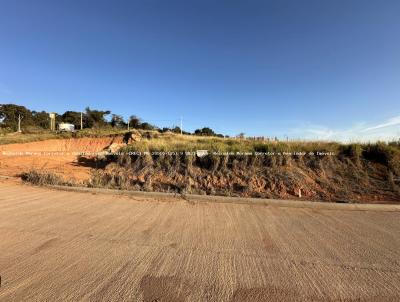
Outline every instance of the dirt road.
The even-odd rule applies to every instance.
[[[310,301],[398,301],[400,297],[400,211],[361,211],[341,208],[337,209],[300,208],[226,203],[188,202],[184,200],[159,200],[147,197],[128,197],[98,194],[57,191],[0,181],[0,301]]]

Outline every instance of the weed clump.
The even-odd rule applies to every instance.
[[[33,184],[42,186],[45,185],[72,185],[71,181],[67,182],[60,176],[54,173],[47,171],[38,171],[33,169],[27,172],[26,172],[21,175],[22,180]]]
[[[379,163],[387,167],[396,175],[400,175],[400,151],[397,145],[391,145],[384,143],[380,142],[375,144],[369,144],[364,148],[363,155],[367,160],[374,162]]]

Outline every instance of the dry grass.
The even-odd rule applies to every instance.
[[[285,141],[258,141],[247,139],[243,139],[212,137],[189,135],[181,135],[173,133],[160,133],[156,131],[137,130],[143,135],[143,140],[131,144],[124,149],[124,151],[169,151],[174,152],[204,150],[219,152],[318,152],[330,152],[347,156],[354,159],[362,156],[379,157],[383,156],[383,160],[390,159],[397,156],[395,155],[400,152],[400,142],[364,144],[358,143],[347,144],[331,141],[311,141],[307,140]],[[123,129],[110,128],[90,129],[80,130],[74,133],[59,133],[47,131],[35,131],[27,133],[16,133],[0,132],[0,144],[23,143],[59,138],[62,139],[68,138],[99,137],[119,135],[124,135],[127,131]]]
[[[97,159],[102,164],[93,173],[87,185],[95,187],[103,187],[138,190],[204,194],[210,194],[275,198],[292,198],[298,195],[299,187],[303,190],[303,198],[317,200],[372,200],[398,201],[399,197],[397,180],[400,176],[400,147],[398,143],[348,144],[341,144],[337,142],[313,141],[267,141],[263,142],[246,139],[240,139],[183,135],[141,130],[142,140],[127,145],[121,149],[122,155],[107,155]],[[121,139],[125,131],[110,129],[86,130],[72,134],[56,134],[71,137],[99,137],[110,136]],[[61,184],[60,180],[44,173],[36,173],[32,171],[25,176],[25,180],[37,184]],[[211,153],[203,158],[183,153],[204,150],[221,154]],[[309,152],[329,152],[333,156],[312,156]],[[130,155],[131,151],[140,152],[148,151],[153,153],[144,156]],[[274,155],[258,156],[255,152],[276,154]],[[36,138],[37,134],[31,134],[28,139]],[[177,154],[162,154],[169,151]],[[43,133],[40,139],[47,137]],[[296,156],[295,152],[303,152]],[[244,155],[236,152],[249,153]]]
[[[303,152],[307,153],[312,152],[331,152],[335,155],[348,157],[354,160],[358,160],[363,157],[369,160],[386,164],[392,163],[396,161],[400,161],[400,146],[398,142],[386,143],[382,142],[372,143],[355,143],[347,144],[331,141],[303,141],[299,140],[295,141],[256,141],[248,139],[221,138],[217,137],[209,137],[186,135],[179,135],[171,133],[165,134],[159,134],[157,133],[150,138],[145,139],[139,142],[135,142],[121,150],[126,152],[133,151],[137,151],[142,152],[146,151],[171,152],[180,152],[202,150],[207,150],[213,152],[234,152],[254,152],[270,153],[287,152],[294,154],[294,152]]]
[[[124,151],[168,151],[172,152],[181,151],[188,151],[205,150],[219,152],[313,152],[317,151],[324,152],[335,152],[339,151],[341,145],[336,142],[312,141],[291,141],[287,142],[275,141],[266,141],[264,142],[245,139],[210,137],[187,135],[180,135],[170,133],[166,134],[158,134],[155,138],[145,139],[139,142],[131,143]]]
[[[78,138],[89,137],[93,138],[117,135],[122,135],[126,132],[125,130],[109,128],[102,129],[86,129],[80,130],[74,133],[63,132],[61,133],[42,130],[43,131],[31,131],[19,133],[13,132],[6,132],[0,133],[0,145],[20,143],[25,143],[37,141],[42,141],[52,139],[57,139]]]
[[[41,186],[46,185],[66,185],[70,186],[72,185],[76,185],[76,184],[69,180],[69,181],[64,180],[64,178],[52,172],[48,171],[41,171],[33,169],[29,170],[31,171],[26,172],[21,175],[22,180],[23,180],[32,184]]]
[[[147,139],[130,144],[122,149],[122,155],[112,155],[105,160],[109,163],[106,169],[92,175],[92,185],[96,187],[106,187],[174,192],[184,192],[200,194],[244,196],[276,198],[286,198],[296,196],[300,187],[303,191],[303,196],[308,199],[323,200],[357,201],[364,199],[374,201],[375,195],[382,200],[399,200],[398,191],[394,185],[388,183],[388,172],[395,180],[400,174],[400,149],[398,144],[377,143],[371,144],[342,144],[335,142],[313,141],[292,141],[286,142],[272,141],[262,142],[254,140],[211,137],[185,136],[170,134],[157,134]],[[201,158],[183,152],[208,149],[211,153]],[[127,155],[132,152],[150,152],[150,155]],[[255,152],[276,154],[274,155],[258,156]],[[317,152],[331,153],[331,156],[317,155]],[[295,152],[302,152],[304,155],[296,155]],[[312,151],[316,155],[309,155]],[[277,154],[282,152],[283,156]]]
[[[22,133],[7,133],[1,136],[0,137],[0,145],[19,143],[25,143],[37,141],[41,141],[50,139],[61,138],[67,138],[67,134],[60,135],[56,133],[47,132],[43,132],[43,133],[34,134],[28,133],[30,134]]]

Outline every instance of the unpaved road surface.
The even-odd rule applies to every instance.
[[[2,181],[0,185],[0,272],[1,276],[0,301],[400,301],[400,214],[399,210],[388,211],[304,208],[226,203],[188,202],[181,199],[160,200],[148,197],[132,197],[59,191],[33,187]]]

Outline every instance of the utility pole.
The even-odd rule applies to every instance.
[[[56,129],[55,124],[56,114],[54,113],[49,113],[50,123],[50,129],[51,131],[55,131],[55,127]]]
[[[127,124],[128,128],[128,133],[130,130],[130,119],[129,119]]]
[[[18,116],[18,132],[21,133],[22,132],[21,129],[21,119],[24,117],[21,117],[20,113]]]
[[[183,125],[181,124],[183,124],[182,117],[181,115],[180,122],[180,134],[182,135],[183,134],[183,130],[182,129]]]
[[[82,127],[80,127],[82,131],[83,127],[83,113],[81,112],[80,125]]]

